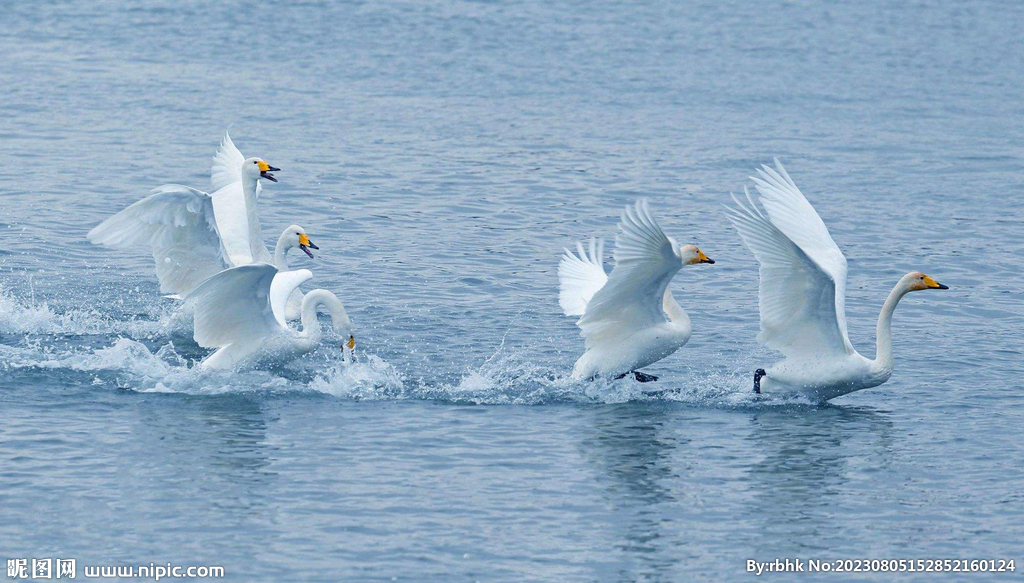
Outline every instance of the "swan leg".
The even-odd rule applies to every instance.
[[[753,392],[757,394],[761,394],[761,390],[760,383],[762,377],[766,376],[766,371],[760,368],[755,371],[754,376],[754,385]]]
[[[648,382],[657,381],[658,377],[653,375],[649,375],[638,371],[631,371],[631,373],[638,382],[644,383]]]
[[[644,383],[648,382],[657,381],[658,377],[653,375],[649,375],[638,371],[631,371],[619,375],[613,380],[619,380],[626,377],[631,375],[639,382]]]

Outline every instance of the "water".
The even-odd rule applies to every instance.
[[[11,557],[72,557],[89,564],[223,565],[231,581],[715,581],[743,579],[748,558],[1012,558],[1021,561],[1024,444],[1022,238],[1024,9],[1013,3],[648,3],[501,3],[442,1],[226,7],[185,3],[12,4],[5,9],[0,80],[0,554]],[[164,334],[171,305],[161,299],[147,254],[107,250],[84,240],[88,229],[165,181],[206,187],[210,158],[225,127],[246,155],[260,155],[283,170],[260,207],[267,238],[294,221],[323,249],[312,263],[316,285],[339,293],[360,329],[361,362],[349,368],[328,348],[277,370],[203,376],[187,367],[205,352]],[[888,384],[817,407],[798,401],[753,402],[748,393],[751,371],[776,357],[757,345],[756,266],[719,209],[757,165],[780,156],[849,258],[848,318],[853,345],[871,355],[877,309],[900,274],[919,268],[953,289],[907,297],[895,313],[896,372]],[[621,208],[643,194],[668,232],[707,251],[717,265],[683,270],[671,287],[695,323],[690,345],[647,371],[662,377],[655,387],[630,382],[574,383],[565,378],[583,345],[571,320],[558,312],[556,266],[561,248],[593,234],[611,236]],[[917,573],[898,580],[963,579]],[[861,574],[857,580],[891,580],[888,574]]]

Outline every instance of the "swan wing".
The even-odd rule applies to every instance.
[[[759,303],[761,331],[757,339],[770,348],[780,351],[788,358],[850,354],[854,352],[848,338],[842,300],[839,293],[845,290],[846,263],[840,252],[841,267],[834,259],[827,270],[800,244],[779,227],[771,217],[760,212],[746,188],[746,202],[733,197],[736,208],[727,207],[728,217],[745,243],[760,263]],[[823,234],[834,248],[834,243],[813,209],[794,186],[787,196],[799,196],[804,204],[775,205],[776,212],[809,212],[814,217],[805,216],[806,230],[795,238],[817,246],[815,253],[820,258],[827,249],[825,242],[814,237]],[[787,230],[793,231],[802,229],[797,218],[788,216],[786,220]]]
[[[665,292],[670,281],[683,265],[673,245],[650,213],[646,199],[640,199],[635,205],[626,207],[620,220],[614,253],[615,265],[605,284],[590,299],[578,324],[589,348],[604,341],[619,340],[639,330],[668,321],[662,306]]]
[[[215,218],[212,200],[207,193],[185,186],[169,184],[154,189],[150,195],[102,222],[88,233],[90,242],[121,249],[143,246],[151,247],[162,294],[186,294],[205,279],[230,266],[227,254],[223,247]]]
[[[591,238],[588,251],[581,242],[577,242],[577,255],[567,249],[560,261],[558,269],[559,285],[559,303],[566,316],[582,316],[590,299],[609,280],[603,266],[604,240]]]
[[[273,280],[270,290],[270,301],[274,317],[282,327],[287,328],[287,308],[289,299],[298,287],[313,277],[312,272],[306,268],[298,270],[279,272]]]
[[[184,299],[194,309],[194,339],[201,347],[218,348],[235,343],[249,342],[282,331],[281,325],[275,316],[272,305],[272,283],[279,272],[276,267],[266,264],[252,264],[226,269],[206,279]]]
[[[213,158],[211,168],[211,191],[216,192],[233,183],[240,183],[242,179],[241,167],[245,159],[243,155],[233,143],[227,131],[226,131],[219,147]],[[258,198],[261,193],[262,188],[257,181],[256,194]]]
[[[760,200],[772,223],[807,254],[820,268],[831,276],[837,287],[836,299],[838,311],[845,330],[845,289],[847,277],[847,262],[844,255],[832,238],[824,222],[790,177],[778,159],[774,159],[776,169],[765,166],[758,170],[759,177],[751,177],[760,195]]]

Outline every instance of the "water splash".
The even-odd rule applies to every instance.
[[[119,334],[137,338],[144,337],[151,337],[160,333],[165,324],[158,320],[133,319],[119,320],[104,314],[93,308],[87,309],[73,309],[61,312],[51,307],[47,302],[37,303],[33,297],[28,300],[18,298],[0,286],[0,335],[61,335],[76,336],[102,334]]]
[[[313,357],[267,370],[237,372],[200,370],[194,366],[203,353],[181,354],[170,341],[183,322],[172,306],[152,320],[118,320],[94,310],[57,311],[45,303],[20,300],[0,287],[0,335],[21,336],[20,345],[0,344],[0,370],[40,368],[95,374],[93,383],[141,392],[164,392],[196,395],[241,392],[286,393],[307,392],[354,400],[394,400],[413,399],[484,405],[539,405],[559,403],[603,404],[660,401],[711,407],[757,407],[813,404],[798,395],[753,395],[749,389],[749,375],[744,372],[712,372],[691,370],[685,378],[662,380],[656,383],[638,383],[631,378],[575,381],[569,377],[570,366],[538,364],[532,350],[508,345],[506,332],[495,351],[480,366],[468,369],[454,380],[412,380],[378,356],[363,353],[358,362],[345,362],[317,352]],[[92,349],[80,344],[61,345],[47,339],[51,336],[116,335],[112,345]]]
[[[316,375],[307,385],[310,390],[338,397],[360,400],[392,399],[400,397],[404,388],[403,376],[394,367],[375,355],[364,354],[355,362],[335,362],[324,371]]]

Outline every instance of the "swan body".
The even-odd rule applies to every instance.
[[[858,353],[849,340],[845,315],[846,259],[833,240],[824,223],[779,162],[775,159],[776,169],[763,165],[754,181],[764,213],[757,205],[747,189],[745,202],[733,197],[737,207],[727,207],[729,219],[760,264],[759,306],[761,327],[758,342],[783,354],[785,360],[755,373],[755,390],[799,392],[814,400],[824,401],[859,390],[877,386],[889,380],[893,370],[891,322],[896,305],[908,292],[929,289],[949,289],[923,273],[911,272],[901,278],[884,303],[876,327],[876,357],[870,359]]]
[[[579,316],[577,323],[585,340],[585,352],[573,366],[572,379],[585,379],[597,376],[621,376],[632,372],[638,379],[651,378],[636,371],[672,354],[688,341],[692,333],[691,320],[668,289],[670,281],[683,265],[715,263],[694,245],[681,246],[665,234],[650,213],[646,200],[640,199],[635,205],[626,207],[620,220],[614,253],[615,265],[610,275],[603,268],[603,240],[590,239],[589,251],[577,242],[577,255],[566,249],[559,266],[559,302],[566,316]]]
[[[340,300],[328,290],[316,289],[305,295],[301,309],[301,331],[289,327],[284,316],[284,309],[289,297],[298,286],[312,278],[310,270],[282,271],[269,264],[250,264],[225,270],[205,280],[185,300],[194,305],[195,320],[194,339],[200,346],[218,349],[200,363],[200,367],[210,369],[229,369],[254,366],[264,363],[286,361],[311,351],[321,343],[322,332],[317,316],[317,308],[324,307],[330,315],[335,332],[348,337],[347,348],[354,350],[353,326]]]

